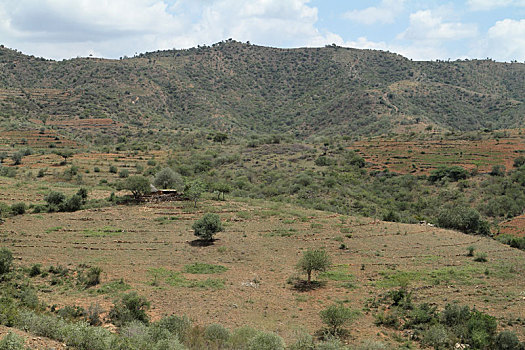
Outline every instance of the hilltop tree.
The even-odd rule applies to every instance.
[[[323,250],[307,250],[303,255],[303,256],[297,265],[298,269],[304,271],[307,275],[307,281],[309,285],[311,282],[311,276],[313,271],[322,272],[329,268],[331,264],[331,260],[328,254]]]

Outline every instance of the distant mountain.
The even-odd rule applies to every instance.
[[[408,125],[431,126],[438,129],[467,131],[489,128],[508,128],[525,125],[525,63],[499,63],[489,60],[442,62],[414,62],[399,55],[381,51],[351,49],[332,46],[321,48],[278,49],[245,44],[229,40],[207,47],[153,52],[119,60],[88,58],[54,61],[28,56],[4,47],[0,48],[0,122],[65,119],[79,117],[109,118],[127,125],[177,129],[183,127],[216,129],[234,133],[260,132],[269,133],[293,132],[300,137],[337,133],[351,136],[380,134],[402,129]]]

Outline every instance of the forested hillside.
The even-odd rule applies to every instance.
[[[227,40],[209,47],[153,52],[119,60],[88,58],[52,61],[25,55],[7,48],[0,48],[0,116],[2,124],[19,126],[30,120],[52,121],[74,118],[109,118],[128,125],[179,129],[183,127],[216,129],[234,134],[250,132],[279,133],[290,132],[299,137],[337,133],[350,136],[380,134],[402,130],[408,125],[431,126],[440,130],[465,131],[523,126],[525,110],[525,65],[520,63],[499,63],[492,61],[414,62],[399,55],[380,51],[350,49],[333,46],[322,48],[281,49],[262,47]]]

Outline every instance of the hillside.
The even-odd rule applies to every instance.
[[[520,63],[499,63],[488,60],[445,62],[415,62],[388,52],[342,48],[333,46],[323,48],[279,49],[227,41],[209,47],[153,52],[119,60],[87,58],[53,61],[28,56],[6,48],[0,48],[0,116],[3,126],[18,127],[39,121],[50,125],[77,118],[107,118],[128,126],[170,129],[191,128],[217,129],[235,134],[258,133],[292,133],[299,137],[340,133],[349,136],[381,134],[404,130],[408,124],[420,129],[430,126],[440,130],[462,131],[516,127],[524,125],[525,103],[525,65]]]

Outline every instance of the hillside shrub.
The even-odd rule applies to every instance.
[[[463,206],[450,206],[442,209],[439,213],[437,219],[437,225],[443,228],[454,229],[467,233],[472,234],[490,235],[490,227],[487,221],[482,220],[478,211],[472,208]]]
[[[9,249],[2,247],[4,248],[0,248],[0,276],[4,275],[10,271],[12,266],[13,258],[11,251]]]
[[[8,334],[3,337],[0,341],[0,350],[26,350],[24,338],[14,333],[10,332]]]
[[[11,206],[11,213],[14,215],[22,215],[26,212],[27,208],[26,204],[22,202],[18,202],[20,203],[16,203]]]
[[[135,291],[122,296],[120,300],[115,301],[114,305],[109,312],[109,318],[114,325],[120,327],[132,321],[136,320],[146,324],[149,322],[149,318],[146,312],[149,308],[150,304],[145,297],[139,296]]]
[[[520,343],[519,339],[515,333],[510,331],[501,331],[496,337],[494,341],[494,350],[521,350],[525,349],[525,344]]]
[[[334,304],[321,311],[320,314],[321,319],[328,327],[332,335],[336,336],[340,333],[343,326],[352,320],[356,316],[356,312],[342,305]]]
[[[468,171],[460,166],[442,166],[432,171],[428,178],[429,182],[436,182],[440,180],[447,180],[455,182],[464,179],[468,178]]]
[[[247,349],[250,350],[285,350],[285,345],[284,341],[281,337],[274,333],[268,332],[261,332],[255,336],[249,341]]]
[[[60,192],[54,191],[52,191],[45,196],[44,199],[49,205],[55,205],[57,206],[61,204],[65,201],[66,198],[64,194]]]

